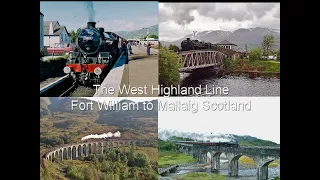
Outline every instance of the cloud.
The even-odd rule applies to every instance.
[[[275,19],[276,18],[280,18],[280,8],[281,7],[277,8],[276,12],[274,14]]]
[[[275,29],[280,29],[280,3],[159,3],[159,23],[160,39],[169,39],[173,38],[178,39],[186,35],[194,30],[198,31],[215,30],[224,30],[233,31],[240,28],[263,27]]]
[[[136,26],[136,23],[130,21],[118,20],[114,20],[110,21],[101,21],[97,22],[96,27],[104,27],[106,31],[124,31],[122,30],[129,31],[134,30],[138,28],[138,26]]]
[[[114,22],[115,26],[120,26],[124,28],[122,29],[130,30],[134,30],[135,24],[136,23],[120,20],[113,20],[113,24]]]

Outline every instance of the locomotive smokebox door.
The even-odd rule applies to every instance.
[[[102,62],[102,64],[107,64],[109,60],[110,54],[109,52],[99,52],[99,57],[101,58]]]

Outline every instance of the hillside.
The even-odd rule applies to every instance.
[[[134,110],[130,111],[106,110],[98,110],[97,103],[93,101],[95,109],[92,111],[81,111],[78,109],[71,112],[71,100],[78,100],[82,102],[88,102],[92,100],[81,98],[60,98],[54,97],[52,98],[48,98],[46,102],[43,98],[40,98],[40,148],[45,148],[73,142],[79,142],[82,136],[83,137],[90,134],[101,134],[103,133],[121,131],[121,138],[148,139],[157,139],[157,123],[158,111],[156,107],[153,111],[148,111]],[[156,99],[151,103],[157,104]],[[141,106],[142,102],[138,104]]]
[[[48,99],[44,99],[40,98],[40,118],[46,116],[51,116],[52,114],[53,113],[49,110],[48,105],[49,104],[47,100]]]
[[[257,27],[256,28],[244,29],[245,28],[238,29],[235,31],[224,31],[220,30],[212,31],[207,31],[197,32],[196,35],[196,39],[199,39],[206,42],[217,43],[226,40],[237,45],[234,49],[234,50],[244,52],[247,51],[245,47],[247,43],[247,48],[248,52],[250,52],[252,48],[261,46],[262,39],[264,35],[269,34],[271,34],[275,36],[275,42],[274,49],[279,49],[280,47],[280,32],[279,30]],[[181,48],[181,41],[187,38],[188,37],[193,38],[193,34],[190,34],[181,39],[170,42],[166,41],[160,41],[163,46],[168,46],[171,44],[175,45]]]
[[[132,31],[119,31],[114,33],[118,34],[126,39],[128,39],[135,38],[140,36],[141,38],[141,34],[144,36],[148,35],[147,34],[148,29],[147,31],[148,28],[149,28],[149,35],[150,35],[154,34],[158,36],[159,32],[158,27],[158,25],[154,25],[152,26],[141,29]]]

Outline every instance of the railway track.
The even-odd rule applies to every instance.
[[[49,84],[46,86],[40,89],[40,96],[43,97],[67,97],[79,86],[76,84],[74,84],[73,80],[67,75],[66,75],[54,82]]]

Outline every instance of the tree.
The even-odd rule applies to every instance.
[[[249,58],[250,61],[259,60],[261,59],[262,53],[260,49],[258,48],[253,48],[250,53]]]
[[[158,38],[158,36],[154,34],[150,35],[149,38],[159,39]]]
[[[178,52],[179,50],[179,48],[175,45],[170,44],[168,48],[168,49],[173,51],[174,52]]]
[[[175,86],[179,84],[180,82],[180,78],[179,69],[181,66],[181,64],[179,62],[179,58],[180,58],[176,53],[172,52],[166,48],[162,48],[160,49],[159,50],[159,83],[165,86],[169,86],[171,85]]]
[[[78,28],[76,33],[73,29],[70,33],[70,38],[72,43],[75,43],[77,37],[80,33],[82,30],[81,28]]]
[[[277,52],[277,60],[280,60],[280,47]]]
[[[271,49],[272,51],[272,48],[275,42],[275,39],[273,35],[269,34],[268,35],[264,35],[263,37],[262,46],[263,51],[263,55],[269,55],[270,51]]]

